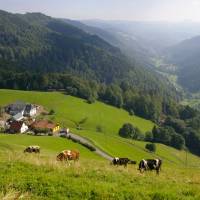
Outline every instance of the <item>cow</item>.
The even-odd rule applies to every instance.
[[[117,166],[122,165],[124,165],[124,167],[127,167],[127,164],[136,164],[136,161],[133,161],[128,158],[120,158],[117,157],[113,158],[113,159],[111,163],[112,164]]]
[[[153,171],[151,170],[156,170],[156,171],[158,175],[161,169],[162,161],[161,159],[144,159],[140,161],[138,171],[139,169],[142,174],[143,172],[148,170]]]
[[[40,153],[40,147],[38,146],[30,146],[26,147],[26,149],[24,151],[24,153]]]
[[[69,165],[69,161],[71,160],[74,160],[74,162],[79,160],[80,153],[78,152],[80,151],[74,150],[64,150],[60,153],[59,153],[57,157],[56,156],[57,161],[67,161]]]

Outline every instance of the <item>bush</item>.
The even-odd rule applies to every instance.
[[[132,124],[128,123],[127,123],[123,125],[121,129],[120,127],[119,134],[120,136],[126,138],[138,139],[143,138],[143,136],[140,131],[137,127],[135,128]]]
[[[172,146],[180,150],[182,150],[185,146],[185,139],[183,138],[184,137],[178,134],[173,134],[171,140],[171,146]]]
[[[95,103],[95,98],[91,96],[87,98],[87,103],[90,104]]]
[[[150,142],[154,141],[153,140],[153,133],[149,131],[150,132],[146,132],[145,135],[145,141]]]
[[[4,127],[0,127],[0,133],[4,133],[5,132],[5,128]]]
[[[147,144],[146,144],[145,148],[151,152],[156,152],[156,145],[153,143],[149,143]]]
[[[129,112],[130,115],[133,116],[135,115],[134,111],[131,109]]]
[[[51,115],[55,114],[55,112],[52,108],[49,112],[49,115]]]

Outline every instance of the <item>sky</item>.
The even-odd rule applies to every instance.
[[[0,9],[3,10],[16,13],[37,12],[41,12],[50,16],[54,17],[74,19],[93,19],[116,20],[145,21],[200,21],[200,0],[0,0]]]

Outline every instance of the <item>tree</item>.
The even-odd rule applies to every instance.
[[[195,117],[197,113],[194,109],[189,106],[185,106],[181,109],[180,110],[179,115],[180,113],[180,118],[184,120],[194,118]]]
[[[162,143],[168,145],[170,145],[171,139],[171,135],[176,132],[174,130],[172,127],[157,127],[159,128],[154,127],[152,131],[153,135],[153,141],[158,143]]]
[[[145,141],[152,142],[153,140],[153,133],[150,131],[149,131],[145,133]]]
[[[156,145],[153,143],[147,143],[145,146],[145,148],[151,152],[156,152]]]
[[[171,140],[170,145],[180,150],[182,150],[185,146],[185,139],[183,138],[184,137],[178,134],[174,134],[171,136]]]
[[[120,136],[126,138],[139,139],[141,135],[140,131],[139,129],[134,127],[132,124],[128,123],[127,123],[123,125],[121,129],[120,127],[119,134]]]

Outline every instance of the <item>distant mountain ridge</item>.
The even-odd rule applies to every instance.
[[[179,78],[179,83],[190,92],[199,92],[200,90],[200,40],[200,36],[196,36],[191,39],[186,40],[172,47],[168,48],[165,52],[167,61],[176,65],[177,65],[177,74]]]
[[[84,31],[61,20],[52,18],[39,13],[28,13],[23,15],[19,14],[12,14],[4,11],[0,11],[0,55],[1,61],[12,62],[12,70],[17,71],[25,70],[44,73],[45,72],[69,72],[87,78],[92,78],[101,82],[110,83],[114,81],[130,80],[128,81],[136,86],[134,87],[144,88],[143,81],[150,82],[144,87],[148,90],[148,88],[160,91],[160,86],[157,84],[158,80],[163,87],[164,85],[158,76],[154,75],[151,71],[147,70],[140,66],[138,67],[132,63],[122,54],[118,48],[114,47],[96,35],[91,35]],[[8,65],[0,66],[0,70],[3,70]]]

